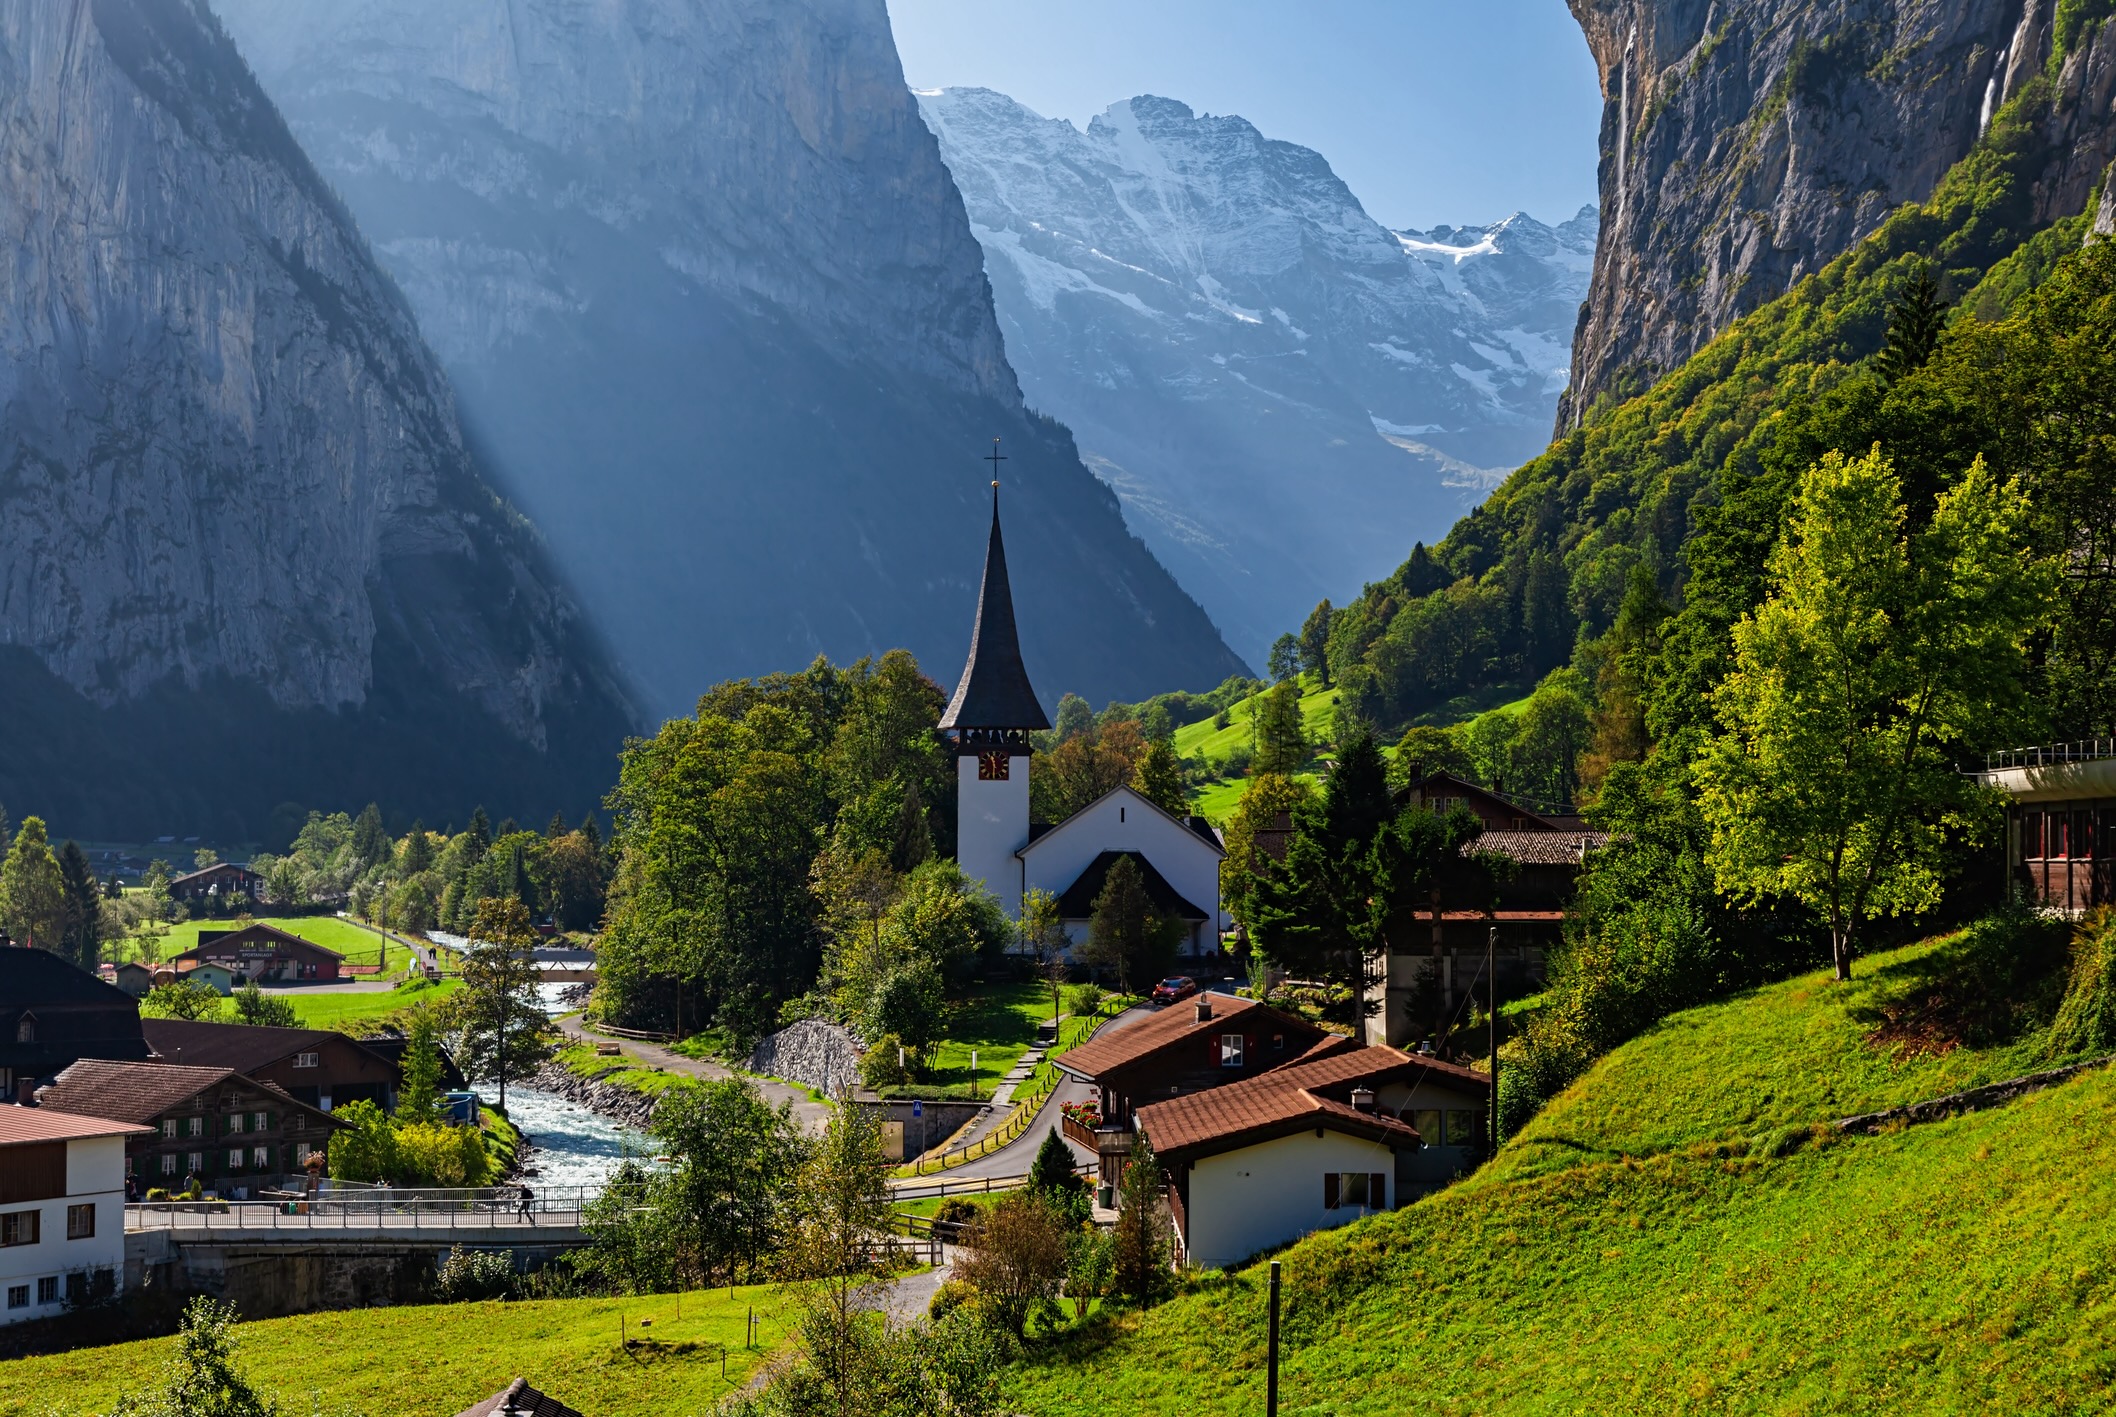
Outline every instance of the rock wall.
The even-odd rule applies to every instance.
[[[820,1020],[802,1020],[759,1041],[748,1064],[752,1072],[788,1079],[822,1091],[828,1097],[836,1097],[859,1087],[860,1047],[846,1028]]]
[[[1743,6],[1710,0],[1569,0],[1597,62],[1605,104],[1601,141],[1601,231],[1593,284],[1574,340],[1571,387],[1559,410],[1559,432],[1572,427],[1599,395],[1629,395],[1684,360],[1737,317],[1768,302],[1875,229],[1895,206],[1928,198],[1943,174],[1975,145],[1995,111],[2050,72],[2056,0],[1783,0]],[[2116,25],[2083,30],[2048,85],[2048,106],[2033,136],[2049,159],[2031,197],[2038,222],[2079,212],[2109,162],[2116,133],[2109,104],[2116,89]]]
[[[633,718],[533,535],[482,480],[458,420],[454,396],[405,303],[201,0],[0,0],[0,238],[11,257],[0,265],[0,653],[7,656],[0,716],[33,731],[52,764],[96,760],[98,774],[0,762],[0,791],[79,832],[227,828],[191,801],[177,821],[91,812],[70,777],[118,778],[105,789],[154,805],[163,780],[192,772],[205,799],[262,800],[253,833],[276,802],[334,805],[378,797],[399,812],[435,811],[426,798],[489,791],[526,806],[524,795],[468,766],[498,751],[473,749],[429,775],[415,741],[495,738],[536,755],[577,752],[570,717],[585,711],[605,762]],[[229,721],[239,757],[199,740],[129,777],[127,708],[154,700],[154,718]],[[281,745],[269,721],[306,715],[302,742]]]

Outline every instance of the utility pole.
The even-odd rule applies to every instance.
[[[1280,1262],[1275,1260],[1270,1262],[1267,1367],[1267,1417],[1277,1417],[1278,1405],[1279,1330],[1281,1279]]]
[[[1497,929],[1494,925],[1488,928],[1488,953],[1487,968],[1489,1013],[1490,1105],[1490,1155],[1495,1157],[1500,1145],[1498,1094],[1499,1064],[1497,1026],[1499,1002],[1496,969],[1496,953]]]

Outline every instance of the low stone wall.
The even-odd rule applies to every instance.
[[[2116,1054],[2016,1078],[1944,1096],[1870,1113],[1840,1119],[1835,1125],[1839,1131],[1851,1134],[1870,1134],[1894,1123],[1913,1125],[1942,1120],[1961,1113],[1984,1110],[2006,1104],[2024,1095],[2060,1084],[2088,1070],[2101,1068],[2116,1062]]]
[[[634,1064],[616,1063],[593,1077],[579,1075],[556,1063],[547,1063],[526,1081],[530,1086],[559,1095],[604,1117],[641,1130],[646,1129],[661,1098],[598,1080]],[[534,1144],[533,1136],[525,1139],[530,1145]]]
[[[834,1098],[858,1088],[860,1051],[852,1035],[839,1025],[813,1019],[800,1021],[762,1039],[753,1050],[749,1065],[751,1072],[787,1079],[821,1090],[826,1097]]]

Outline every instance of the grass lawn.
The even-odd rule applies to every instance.
[[[2116,1076],[2102,1069],[1995,1110],[1854,1138],[1811,1124],[2046,1066],[2036,1032],[1911,1056],[1869,1039],[1885,1009],[1929,996],[1952,964],[1945,941],[1863,960],[1850,988],[1811,975],[1679,1015],[1605,1059],[1508,1145],[1495,1167],[1406,1209],[1310,1237],[1281,1253],[1287,1291],[1281,1410],[1288,1414],[1667,1412],[2099,1413],[2116,1404]],[[1191,1292],[1155,1310],[1087,1328],[1034,1354],[1011,1375],[1010,1408],[1038,1417],[1113,1411],[1204,1417],[1262,1410],[1265,1269],[1257,1264],[1238,1274],[1195,1278]]]
[[[620,1070],[596,1080],[647,1094],[658,1095],[672,1088],[697,1086],[697,1081],[687,1075],[667,1072],[657,1068],[634,1064],[629,1058],[598,1055],[590,1044],[576,1044],[560,1049],[555,1059],[570,1071],[584,1077],[592,1077],[614,1066]]]
[[[241,1325],[238,1362],[257,1386],[279,1396],[288,1412],[343,1410],[367,1417],[426,1417],[457,1412],[501,1390],[516,1376],[593,1417],[646,1417],[706,1411],[787,1340],[787,1309],[781,1290],[762,1286],[682,1295],[396,1307],[312,1314]],[[105,1412],[120,1394],[154,1383],[177,1340],[165,1338],[0,1363],[0,1417]],[[742,1347],[751,1304],[765,1321],[757,1351]],[[620,1318],[629,1339],[652,1338],[629,1350],[620,1345]],[[727,1379],[721,1377],[722,1345],[727,1345]]]
[[[358,1035],[363,1025],[374,1023],[403,1008],[422,1002],[436,1002],[459,989],[462,981],[451,979],[434,984],[413,981],[387,991],[372,991],[281,995],[294,1009],[301,1024],[306,1027],[330,1029]]]
[[[970,1080],[970,1055],[973,1048],[978,1054],[976,1076],[979,1093],[986,1097],[1036,1040],[1037,1025],[1052,1018],[1050,988],[1039,981],[1017,981],[980,986],[968,999],[951,1008],[946,1024],[947,1035],[932,1052],[932,1082],[942,1085],[966,1083]]]
[[[1210,717],[1175,730],[1174,745],[1183,758],[1218,763],[1238,749],[1246,751],[1252,746],[1251,720],[1255,710],[1257,695],[1237,701],[1229,710],[1230,726],[1216,730]],[[1301,713],[1306,733],[1312,742],[1326,742],[1331,735],[1337,690],[1320,690],[1313,675],[1302,675]],[[1223,823],[1234,813],[1248,784],[1248,778],[1224,778],[1192,792],[1192,810],[1217,823]],[[1316,774],[1302,774],[1311,781],[1320,781]]]

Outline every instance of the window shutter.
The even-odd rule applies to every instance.
[[[1385,1173],[1369,1173],[1369,1206],[1376,1211],[1385,1211],[1389,1208],[1387,1202],[1387,1177]]]
[[[1337,1209],[1340,1205],[1340,1177],[1338,1173],[1325,1173],[1323,1180],[1324,1204],[1325,1209]]]

